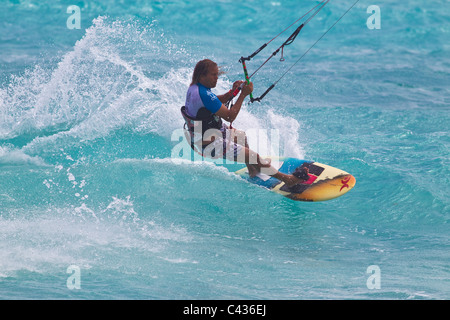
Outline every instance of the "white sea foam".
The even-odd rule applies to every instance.
[[[35,272],[45,272],[52,269],[65,268],[74,263],[86,270],[94,266],[98,267],[109,263],[107,256],[112,252],[124,249],[138,250],[148,255],[164,253],[171,243],[184,243],[192,240],[192,236],[181,227],[173,225],[166,226],[154,221],[140,218],[134,207],[131,197],[122,198],[112,197],[110,203],[102,207],[92,208],[84,203],[78,207],[68,208],[50,208],[43,212],[28,212],[25,217],[18,213],[13,219],[0,217],[0,228],[2,232],[0,236],[0,277],[12,276],[16,271],[25,270]]]
[[[0,165],[17,166],[24,165],[28,165],[44,167],[49,166],[45,161],[38,156],[31,156],[19,149],[6,146],[0,146]]]
[[[167,39],[154,32],[152,26],[144,28],[135,23],[128,23],[104,17],[95,19],[83,38],[76,43],[73,49],[64,55],[56,66],[52,69],[38,65],[33,69],[26,70],[22,76],[13,76],[8,87],[0,89],[0,137],[6,139],[29,133],[35,136],[22,150],[29,154],[39,154],[43,148],[56,148],[80,142],[104,137],[117,130],[125,128],[141,134],[154,133],[169,139],[173,131],[182,127],[183,121],[180,115],[180,108],[185,102],[185,93],[190,81],[195,58],[191,57],[179,46],[175,48]],[[234,125],[239,129],[249,131],[250,146],[264,154],[274,154],[278,151],[267,147],[267,141],[271,141],[269,134],[258,133],[259,141],[252,133],[261,129],[268,130],[280,130],[282,142],[289,141],[283,148],[291,150],[296,157],[302,154],[298,145],[298,124],[295,119],[279,115],[274,111],[269,112],[269,121],[257,114],[252,106],[244,105]],[[228,91],[232,84],[231,80],[225,77],[219,80],[216,90],[217,94]],[[140,57],[145,64],[136,62],[127,52],[131,50],[144,49],[145,54]],[[164,66],[164,59],[171,59],[171,65]],[[190,66],[182,63],[183,59],[190,62]],[[172,60],[180,61],[175,68]]]

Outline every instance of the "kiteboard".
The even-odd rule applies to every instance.
[[[247,181],[282,195],[290,199],[298,201],[324,201],[333,199],[343,195],[349,191],[355,186],[356,180],[352,175],[340,169],[316,162],[287,157],[280,157],[282,158],[272,159],[272,166],[277,169],[282,173],[288,174],[292,174],[297,167],[306,167],[309,171],[309,179],[294,186],[289,187],[283,182],[273,177],[260,173],[254,177],[250,177],[248,173],[247,166],[234,172]]]

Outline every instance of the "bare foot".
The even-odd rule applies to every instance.
[[[259,158],[259,163],[258,165],[254,164],[247,164],[248,172],[249,172],[249,176],[253,178],[254,177],[259,173],[261,172],[261,168],[270,168],[271,166],[271,159],[267,159]]]
[[[279,172],[277,178],[283,181],[289,187],[291,187],[300,183],[307,181],[309,178],[309,172],[308,168],[304,168],[302,169],[304,177],[304,178],[299,175],[300,177],[297,176],[293,174],[284,174]]]
[[[261,167],[263,167],[267,168],[271,166],[271,159],[267,158],[265,159],[260,157],[259,160],[259,164],[260,162]]]
[[[306,181],[301,179],[300,179],[292,175],[286,175],[286,177],[284,179],[285,184],[289,187],[295,186],[296,185],[300,183]]]

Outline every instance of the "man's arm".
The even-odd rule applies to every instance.
[[[220,108],[216,113],[219,116],[225,120],[225,121],[232,122],[234,121],[238,114],[244,101],[245,97],[249,95],[253,90],[253,85],[251,82],[249,85],[245,84],[236,102],[233,107],[229,109],[223,104]]]
[[[219,95],[217,96],[219,100],[223,103],[224,103],[228,102],[232,97],[233,99],[233,93],[237,88],[241,86],[241,84],[245,82],[246,81],[242,81],[238,80],[233,83],[233,88],[228,92],[222,95]]]
[[[230,91],[222,95],[217,95],[218,98],[223,104],[229,101],[232,97],[232,90],[230,90]]]

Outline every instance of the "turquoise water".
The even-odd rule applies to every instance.
[[[217,61],[227,72],[219,81],[216,92],[222,93],[243,76],[239,58],[248,55],[314,6],[318,1],[92,1],[1,1],[0,24],[0,299],[450,299],[449,177],[450,71],[450,6],[448,1],[371,2],[360,1],[260,103],[245,104],[233,126],[250,132],[260,130],[270,140],[269,130],[278,130],[280,154],[326,163],[355,175],[356,187],[340,199],[319,203],[295,202],[241,180],[223,167],[207,162],[173,161],[172,150],[179,140],[171,138],[183,124],[180,112],[195,62],[206,57]],[[252,79],[258,96],[296,60],[352,5],[354,1],[332,1],[304,28],[295,42],[285,49],[285,63],[276,57]],[[381,29],[367,29],[367,6],[375,4],[381,8]],[[68,5],[80,6],[81,29],[67,29]],[[247,64],[252,71],[276,48],[275,44]],[[250,141],[250,147],[270,153],[255,140]],[[377,275],[378,286],[367,285]],[[366,272],[376,265],[380,273]]]

